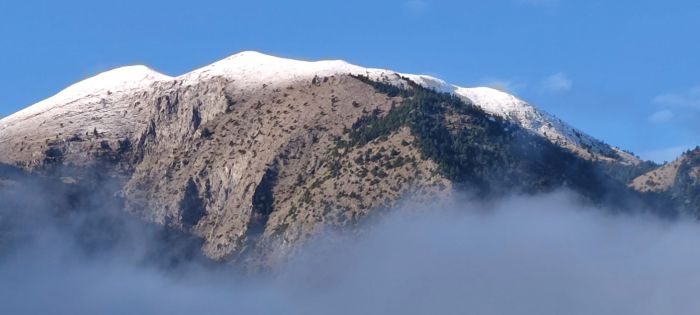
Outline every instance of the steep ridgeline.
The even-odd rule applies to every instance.
[[[638,191],[649,194],[658,194],[671,196],[677,207],[684,212],[697,218],[700,218],[700,148],[696,148],[686,152],[673,162],[663,165],[644,174],[634,179],[629,186]]]
[[[82,169],[97,169],[115,180],[128,211],[144,219],[191,233],[204,239],[203,252],[210,257],[223,260],[242,260],[256,264],[273,264],[286,256],[312,235],[325,228],[354,227],[365,218],[404,202],[420,202],[449,197],[457,190],[465,190],[480,198],[490,198],[513,192],[535,194],[565,187],[578,192],[591,202],[620,204],[640,196],[626,182],[647,170],[648,165],[629,154],[590,137],[509,94],[487,88],[461,88],[430,77],[359,67],[340,61],[304,62],[245,52],[178,77],[168,77],[141,66],[121,68],[78,83],[55,96],[0,121],[0,161],[68,182],[91,181]]]

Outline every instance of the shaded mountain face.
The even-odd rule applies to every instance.
[[[700,219],[700,148],[696,148],[686,152],[676,160],[654,169],[636,178],[631,182],[630,186],[636,190],[650,195],[657,194],[670,196],[681,211]]]
[[[141,67],[114,70],[79,83],[56,96],[0,121],[0,161],[62,182],[89,186],[98,184],[86,170],[95,171],[115,185],[114,195],[124,202],[122,208],[140,218],[203,238],[202,250],[210,258],[273,265],[295,251],[305,241],[325,228],[356,228],[363,221],[405,202],[418,203],[451,197],[463,191],[485,200],[512,193],[537,194],[564,188],[577,192],[588,202],[634,209],[652,202],[666,205],[666,195],[648,195],[627,187],[628,181],[653,167],[630,154],[588,136],[507,93],[485,88],[470,89],[453,86],[431,77],[399,74],[386,70],[361,68],[339,61],[301,62],[246,52],[174,79]],[[675,208],[659,207],[665,215],[675,216]]]

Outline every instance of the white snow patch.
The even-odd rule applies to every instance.
[[[242,89],[254,89],[261,88],[263,84],[270,85],[295,81],[310,80],[316,76],[320,77],[347,74],[367,76],[372,79],[405,87],[406,82],[401,77],[405,77],[423,86],[445,92],[452,92],[454,88],[441,80],[427,75],[404,74],[386,69],[368,68],[354,65],[342,60],[304,61],[282,58],[268,55],[253,51],[245,51],[178,77],[188,84],[195,84],[207,77],[222,76],[234,81]]]
[[[528,112],[532,112],[532,108],[525,102],[519,99],[514,96],[496,89],[485,87],[468,88],[460,87],[456,87],[455,93],[470,100],[476,105],[488,112],[506,118],[514,118],[525,115]]]
[[[485,87],[467,88],[455,86],[455,94],[467,99],[487,112],[515,122],[521,126],[547,139],[554,144],[564,147],[586,158],[597,158],[603,160],[618,160],[622,162],[635,164],[640,163],[640,159],[618,148],[606,144],[576,129],[553,115],[540,110],[528,103],[512,95],[496,89]],[[613,156],[620,156],[617,159]]]
[[[117,93],[145,87],[156,81],[162,81],[171,80],[172,78],[166,75],[162,74],[142,65],[136,65],[117,68],[97,75],[76,83],[61,91],[55,95],[15,113],[1,120],[3,127],[4,127],[43,113],[51,111],[61,111],[72,110],[74,106],[67,106],[77,100],[88,98],[99,97],[113,93]]]

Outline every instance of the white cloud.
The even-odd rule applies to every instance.
[[[558,0],[516,0],[514,1],[518,4],[525,5],[536,7],[546,7],[551,6],[558,5],[560,1]]]
[[[666,106],[682,107],[686,107],[691,108],[700,109],[700,85],[689,89],[685,91],[669,93],[662,94],[658,95],[652,100],[654,103]]]
[[[695,146],[687,145],[680,146],[676,146],[667,148],[663,148],[640,153],[641,157],[646,160],[650,160],[658,163],[669,162],[674,160],[680,156],[685,151],[693,148]]]
[[[429,6],[429,2],[422,0],[412,0],[404,2],[404,8],[413,14],[421,14],[427,10]]]
[[[542,89],[552,92],[565,92],[570,90],[573,86],[573,81],[569,78],[563,72],[559,72],[551,75],[546,78],[542,81]]]
[[[670,122],[675,116],[675,114],[670,110],[664,109],[666,110],[662,110],[654,112],[649,118],[649,119],[652,123],[659,124]]]

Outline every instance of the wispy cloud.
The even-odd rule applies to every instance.
[[[570,90],[573,86],[573,82],[566,74],[562,72],[558,72],[547,77],[542,81],[541,85],[544,90],[551,92],[565,92]]]
[[[404,2],[404,7],[409,13],[417,15],[419,14],[423,14],[429,7],[430,6],[428,2],[423,0],[412,0]]]
[[[640,213],[627,215],[622,211],[611,211],[615,216],[579,203],[580,198],[565,192],[542,196],[501,198],[484,203],[461,196],[428,204],[410,204],[364,221],[361,233],[331,229],[314,237],[285,262],[284,256],[274,256],[279,264],[266,272],[238,276],[233,265],[194,259],[202,243],[189,244],[184,236],[173,237],[154,225],[146,225],[127,215],[117,204],[113,210],[97,194],[83,204],[99,208],[72,212],[56,205],[54,200],[64,195],[61,191],[44,191],[31,182],[0,191],[0,217],[12,219],[3,222],[0,246],[0,312],[4,314],[192,314],[204,313],[297,314],[560,314],[576,315],[593,314],[677,315],[696,314],[700,304],[697,298],[700,228],[696,220],[662,220]]]
[[[698,109],[700,110],[700,84],[684,91],[667,93],[658,95],[654,97],[652,101],[657,104],[665,106],[676,107],[684,107]]]
[[[661,124],[669,122],[675,117],[675,115],[673,111],[666,109],[662,110],[661,110],[654,112],[651,116],[650,114],[649,120],[653,123],[657,124]]]

